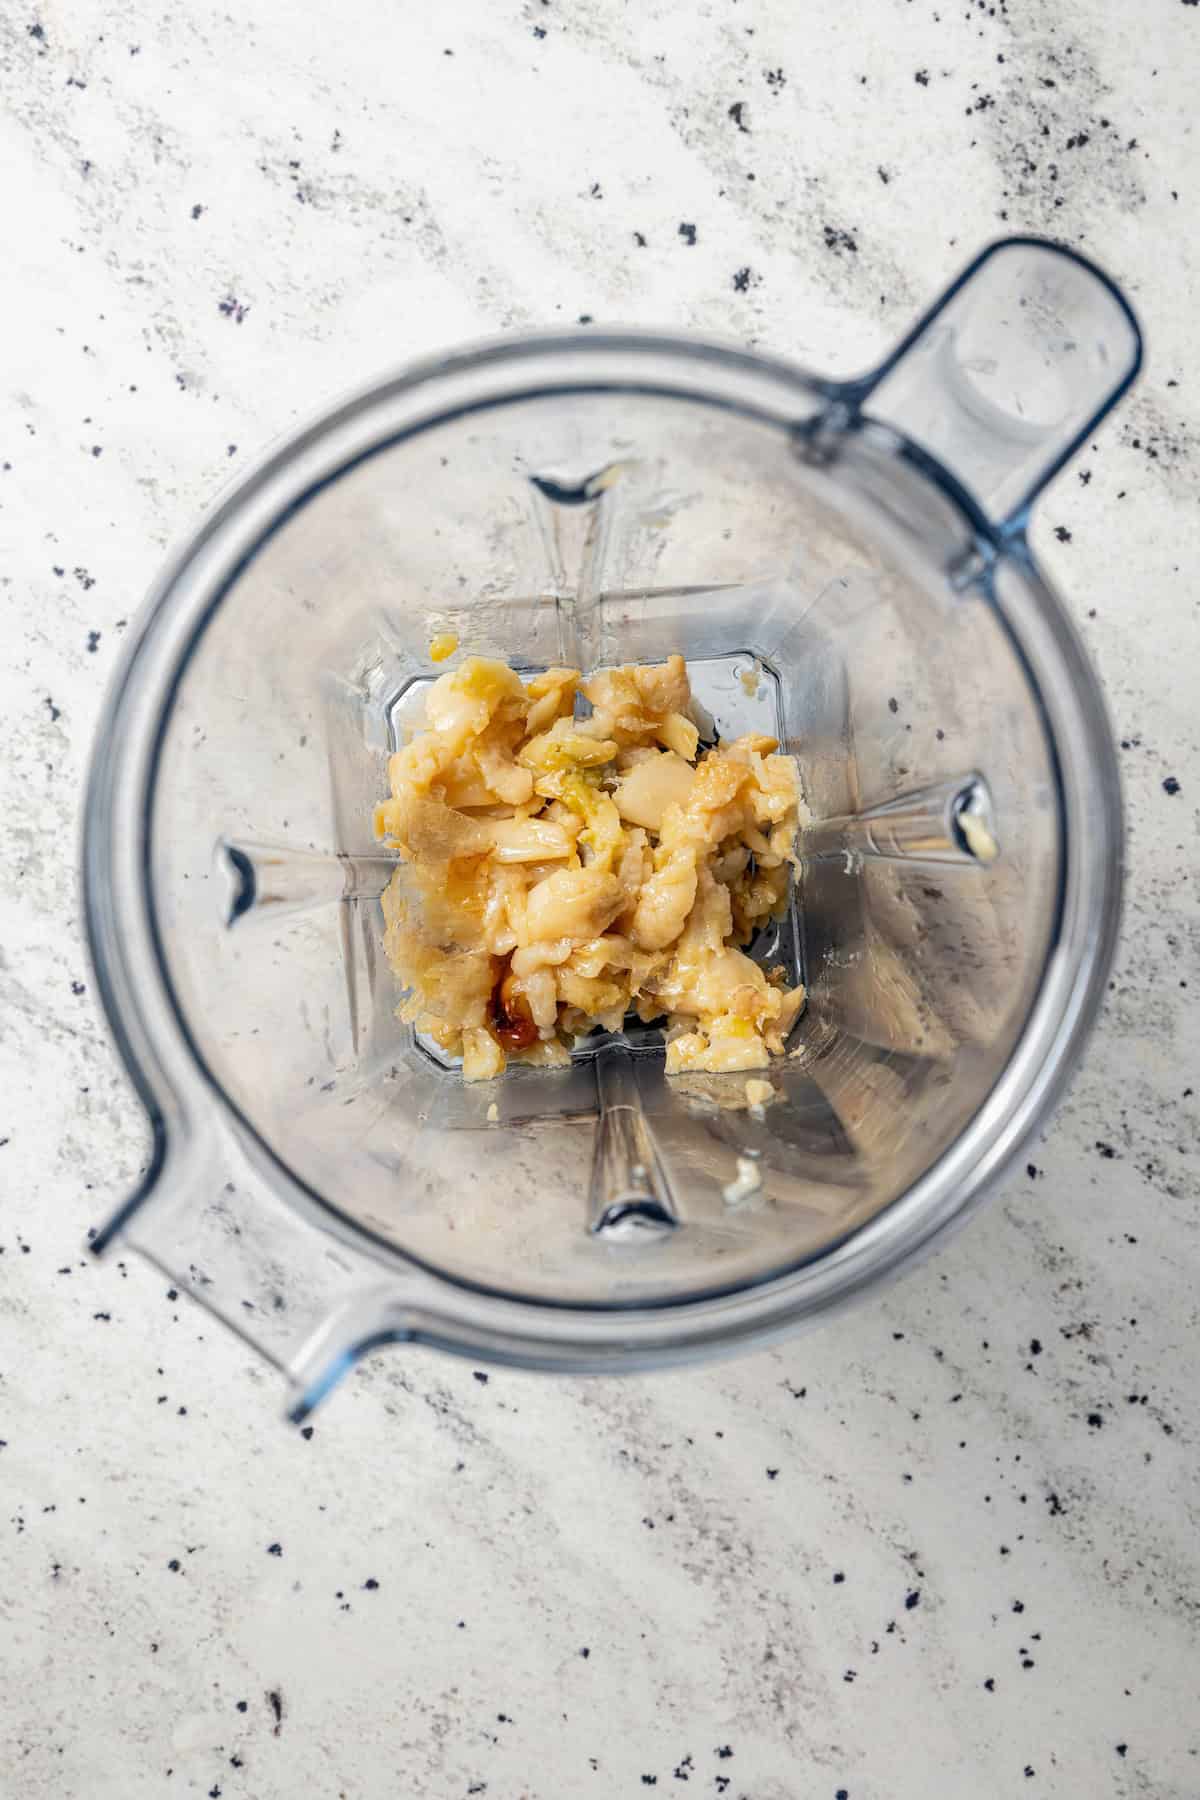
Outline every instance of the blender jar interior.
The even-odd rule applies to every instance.
[[[270,528],[230,582],[192,644],[163,727],[149,800],[149,895],[163,969],[192,1049],[239,1118],[298,1180],[359,1229],[458,1280],[517,1297],[591,1306],[670,1302],[753,1284],[816,1256],[903,1193],[953,1142],[1002,1072],[1038,987],[1060,904],[1062,828],[1054,762],[1031,672],[984,583],[969,580],[974,537],[965,513],[907,459],[887,428],[862,424],[836,441],[795,422],[674,392],[608,388],[529,394],[453,412],[351,463]],[[370,824],[398,730],[434,674],[429,639],[448,630],[464,652],[504,657],[522,670],[657,660],[681,650],[719,731],[766,729],[798,760],[811,826],[793,911],[761,953],[790,962],[810,994],[787,1056],[764,1073],[775,1093],[765,1108],[748,1109],[742,1075],[664,1077],[654,1032],[631,1035],[628,1048],[641,1109],[678,1210],[675,1230],[617,1241],[589,1228],[587,1201],[597,1137],[597,1059],[592,1046],[563,1071],[510,1070],[497,1082],[468,1085],[395,1017],[401,991],[383,953],[380,893],[389,868]]]

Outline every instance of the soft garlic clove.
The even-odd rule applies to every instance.
[[[672,712],[657,725],[655,734],[666,747],[689,762],[696,756],[699,740],[698,727],[681,713]]]
[[[496,861],[502,863],[527,863],[565,859],[573,853],[573,841],[562,826],[536,819],[489,820],[486,827],[492,839],[492,854]]]
[[[672,750],[640,759],[620,781],[614,795],[619,815],[626,821],[656,832],[660,831],[664,812],[672,804],[686,806],[690,798],[696,774],[690,763]]]

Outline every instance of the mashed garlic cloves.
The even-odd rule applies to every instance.
[[[383,897],[386,953],[407,994],[398,1011],[462,1062],[467,1080],[495,1077],[513,1058],[547,1067],[566,1061],[572,1039],[598,1026],[616,1030],[632,1009],[644,1022],[664,1021],[667,1072],[753,1070],[780,1054],[805,997],[743,953],[760,926],[785,910],[801,798],[796,763],[771,738],[752,734],[700,753],[685,660],[674,654],[663,664],[602,670],[585,681],[577,669],[551,668],[526,683],[505,663],[472,656],[434,681],[425,698],[426,726],[389,760],[391,797],[375,809],[375,831],[401,858]],[[590,717],[574,717],[576,692],[591,702]]]

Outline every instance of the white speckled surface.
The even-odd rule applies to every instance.
[[[148,7],[143,0],[45,0],[0,16],[4,262],[0,491],[2,839],[0,862],[0,1756],[13,1800],[147,1800],[169,1795],[544,1800],[678,1791],[746,1800],[921,1800],[926,1796],[1195,1796],[1200,1790],[1200,1392],[1197,1032],[1198,302],[1195,0],[796,4],[788,0],[625,6],[614,0],[410,6]],[[123,628],[164,553],[242,459],[334,392],[408,356],[508,326],[592,318],[703,327],[845,372],[874,356],[982,240],[1008,227],[1060,232],[1108,265],[1140,307],[1151,351],[1142,386],[1043,505],[1036,541],[1073,601],[1123,737],[1131,861],[1124,949],[1088,1062],[1049,1131],[972,1229],[883,1300],[780,1352],[670,1378],[558,1385],[398,1352],[361,1370],[303,1437],[279,1423],[276,1382],[141,1263],[93,1265],[82,1244],[138,1171],[144,1129],[99,1020],[78,929],[75,818],[90,736]]]

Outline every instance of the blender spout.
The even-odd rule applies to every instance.
[[[991,797],[986,783],[979,774],[971,773],[931,785],[872,806],[859,813],[816,821],[804,829],[799,848],[802,862],[857,861],[863,858],[934,863],[947,866],[976,867],[991,865],[1000,854]]]
[[[590,1232],[614,1241],[647,1241],[671,1234],[679,1220],[665,1165],[643,1110],[635,1066],[629,1051],[619,1044],[607,1046],[595,1059],[599,1115],[597,1122],[589,1200]]]
[[[382,1281],[378,1261],[353,1242],[353,1233],[332,1209],[319,1206],[269,1168],[264,1152],[241,1127],[210,1114],[194,1122],[179,1114],[159,1133],[154,1161],[142,1185],[92,1242],[97,1255],[121,1245],[135,1250],[169,1281],[173,1300],[185,1293],[225,1324],[298,1387],[307,1370],[312,1345],[321,1340],[330,1320],[365,1314]],[[435,1284],[414,1267],[406,1266],[399,1277],[404,1293],[427,1296]],[[325,1386],[348,1364],[343,1360]]]

